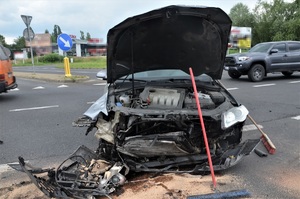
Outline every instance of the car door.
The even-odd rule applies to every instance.
[[[271,72],[282,71],[282,68],[286,67],[287,63],[287,59],[288,55],[287,54],[286,43],[277,43],[279,44],[275,44],[270,51],[270,52],[275,51],[277,52],[270,53],[270,57],[269,55],[270,61],[270,67],[268,72]]]
[[[287,58],[288,64],[287,68],[290,70],[300,70],[300,42],[290,42],[286,45],[288,45],[288,56]]]

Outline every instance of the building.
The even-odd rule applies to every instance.
[[[106,44],[103,44],[103,40],[98,38],[93,38],[88,40],[84,40],[76,39],[76,35],[70,35],[71,39],[72,37],[73,44],[72,48],[68,51],[67,50],[66,55],[71,56],[75,56],[79,57],[86,56],[105,56],[106,54]],[[58,53],[64,56],[64,52],[60,49],[58,47],[57,43],[52,43],[51,40],[51,36],[48,32],[44,34],[35,34],[35,36],[31,43],[32,48],[36,55],[41,56],[52,53]],[[29,41],[26,41],[26,47],[30,47]]]

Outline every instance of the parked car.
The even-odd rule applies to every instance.
[[[250,154],[260,140],[258,139],[242,141],[242,129],[248,113],[246,107],[237,102],[225,88],[218,81],[222,75],[224,62],[231,25],[231,21],[227,14],[219,8],[204,7],[169,6],[129,18],[109,30],[107,38],[108,43],[107,60],[107,74],[102,74],[108,81],[103,96],[91,106],[75,124],[82,124],[88,126],[86,134],[96,128],[95,136],[99,141],[99,147],[95,150],[82,145],[64,162],[56,169],[33,169],[20,156],[19,161],[21,166],[37,186],[46,194],[51,197],[60,197],[90,198],[102,195],[108,195],[124,184],[128,172],[153,172],[196,173],[209,171],[208,161],[196,104],[196,96],[200,101],[214,169],[223,170],[235,165],[246,155]],[[189,73],[189,68],[193,69],[198,91],[195,95]],[[48,179],[37,177],[35,171],[40,173],[48,172]]]
[[[11,89],[17,88],[17,85],[15,76],[13,74],[12,64],[10,59],[11,55],[11,51],[7,48],[0,44],[0,93],[5,92],[6,92]]]
[[[228,73],[231,78],[237,79],[243,75],[247,75],[250,80],[254,82],[262,81],[267,75],[267,73],[280,72],[285,76],[291,76],[295,72],[300,70],[300,41],[278,41],[276,42],[271,42],[259,43],[249,50],[249,52],[243,53],[231,54],[226,56],[224,68]]]

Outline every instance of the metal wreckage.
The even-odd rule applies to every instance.
[[[242,129],[248,113],[247,109],[236,101],[226,89],[220,84],[231,26],[231,21],[227,14],[218,8],[210,7],[169,6],[129,18],[109,30],[107,37],[107,85],[103,96],[97,101],[84,113],[85,117],[76,122],[83,122],[87,119],[87,133],[96,128],[95,136],[99,141],[99,146],[95,151],[81,145],[73,154],[56,169],[46,169],[34,168],[19,157],[20,165],[40,190],[50,197],[63,198],[94,198],[98,196],[108,196],[125,183],[127,173],[132,172],[153,172],[196,173],[209,171],[208,162],[191,81],[188,71],[190,66],[194,71],[200,101],[214,169],[223,170],[235,165],[255,148],[260,140],[247,140],[242,142]],[[47,177],[37,177],[42,173],[48,173]]]

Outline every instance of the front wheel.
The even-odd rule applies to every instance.
[[[283,71],[282,74],[287,77],[290,77],[293,73],[294,72],[288,71]]]
[[[251,81],[255,82],[262,81],[265,75],[265,71],[264,67],[260,64],[255,64],[255,66],[254,64],[248,72],[248,77]]]
[[[233,79],[237,79],[242,75],[236,71],[228,71],[228,75]]]

